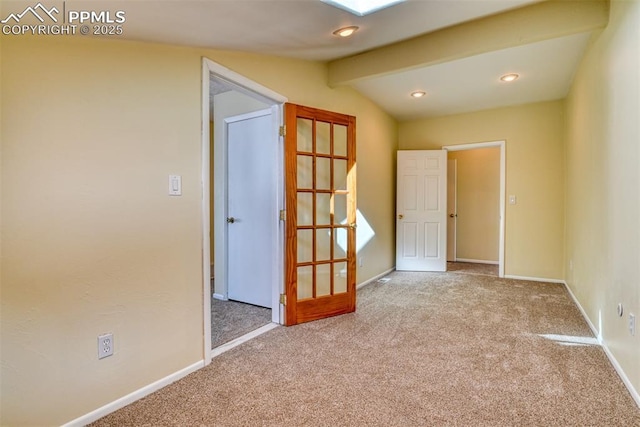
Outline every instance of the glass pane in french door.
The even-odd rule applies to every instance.
[[[296,264],[298,275],[297,300],[300,301],[347,293],[347,281],[348,227],[347,202],[349,195],[347,181],[347,126],[317,119],[306,119],[298,118],[296,163],[297,167],[297,193],[298,199],[297,228],[297,257]]]
[[[284,133],[285,151],[285,188],[286,208],[284,215],[286,223],[285,240],[285,295],[281,300],[285,310],[285,324],[293,325],[356,311],[356,257],[355,250],[356,232],[356,117],[344,114],[288,103],[284,105],[285,121]]]

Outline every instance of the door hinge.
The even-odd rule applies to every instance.
[[[286,305],[286,294],[280,294],[280,304],[285,305]]]
[[[280,126],[279,129],[279,136],[284,137],[286,134],[286,127],[284,126]]]
[[[285,221],[286,219],[286,210],[280,210],[279,213],[279,218],[281,221]]]

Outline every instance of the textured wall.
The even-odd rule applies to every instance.
[[[563,161],[564,152],[563,139],[563,101],[552,101],[450,116],[399,123],[399,149],[438,149],[443,146],[502,140],[506,140],[506,195],[517,195],[517,205],[506,205],[505,234],[505,274],[510,275],[554,279],[563,279],[564,180]]]
[[[2,297],[1,322],[2,346],[1,425],[49,425],[65,423],[203,359],[201,148],[201,85],[203,55],[299,103],[357,116],[359,189],[358,204],[377,234],[361,252],[366,261],[357,278],[360,282],[394,266],[394,160],[397,138],[397,123],[367,99],[348,88],[332,89],[326,85],[326,66],[314,62],[141,43],[57,37],[5,37],[2,42]],[[115,333],[115,356],[97,361],[96,336],[107,331]],[[167,196],[167,175],[182,174],[183,197]]]
[[[566,169],[566,280],[606,344],[621,365],[636,391],[640,390],[640,125],[638,113],[640,104],[640,1],[612,1],[609,26],[592,44],[578,71],[566,105],[567,126]],[[629,313],[636,314],[636,336],[631,336],[627,327]],[[625,314],[618,318],[616,309],[619,302],[624,304]]]
[[[494,147],[448,152],[448,159],[457,159],[457,215],[456,246],[457,258],[493,262],[497,263],[499,259],[500,193],[500,147]]]

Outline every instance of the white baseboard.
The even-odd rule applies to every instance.
[[[213,298],[218,300],[227,301],[227,298],[222,294],[214,293],[213,296]]]
[[[565,281],[560,279],[543,278],[533,277],[520,276],[514,275],[505,275],[504,278],[509,279],[522,280],[539,282],[554,283],[561,284],[565,284]]]
[[[371,278],[361,283],[356,286],[356,289],[359,289],[378,280],[379,279],[387,275],[395,270],[395,267],[392,268]]]
[[[597,339],[599,344],[602,345],[602,341],[600,333],[587,315],[586,311],[583,308],[566,282],[567,281],[563,281],[564,286],[574,303],[575,303],[592,332]]]
[[[608,358],[611,363],[631,395],[635,402],[640,409],[640,395],[636,389],[633,386],[627,375],[619,364],[617,360],[611,352],[608,347],[604,342],[600,341],[603,349]]]
[[[595,326],[592,322],[567,283],[563,281],[565,288],[576,305],[595,336],[598,342],[604,351],[607,357],[633,398],[637,406],[640,408],[640,395],[633,385],[624,371],[602,338],[601,332],[597,330]]]
[[[212,359],[231,349],[240,345],[258,336],[275,328],[281,326],[276,323],[270,323],[235,339],[216,348],[211,351],[211,359]]]
[[[498,265],[499,263],[498,261],[478,260],[474,259],[456,258],[454,262],[463,262],[472,263],[483,264]]]
[[[93,422],[146,396],[176,381],[205,366],[204,361],[199,361],[166,377],[146,386],[63,425],[63,427],[81,427]],[[600,332],[596,329],[570,288],[564,280],[536,278],[509,275],[504,278],[555,283],[563,284],[600,344],[611,363],[636,403],[640,408],[640,394],[636,390],[615,357],[603,341]],[[279,326],[278,324],[272,323],[261,328],[220,347],[212,352],[212,358],[241,344],[251,338]],[[396,269],[392,268],[358,285],[357,290],[385,276]]]
[[[204,361],[200,361],[191,365],[137,390],[127,395],[97,409],[87,414],[73,420],[63,425],[63,427],[79,427],[84,426],[95,421],[142,398],[176,381],[205,366]]]

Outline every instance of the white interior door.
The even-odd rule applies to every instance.
[[[227,285],[229,299],[271,308],[271,292],[275,266],[272,259],[273,245],[270,231],[277,220],[277,201],[275,197],[277,182],[274,178],[273,167],[277,154],[277,147],[272,144],[272,124],[271,109],[226,119],[228,152],[228,204],[227,208],[228,246],[228,262]]]
[[[456,262],[456,247],[457,231],[456,227],[457,223],[457,159],[448,159],[447,164],[447,209],[448,213],[447,222],[447,261]]]
[[[396,269],[414,271],[446,271],[447,221],[447,152],[443,150],[397,151],[397,178]]]

